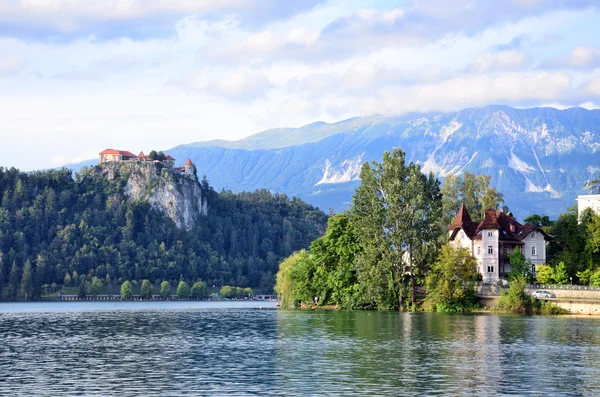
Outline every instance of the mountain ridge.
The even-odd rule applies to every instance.
[[[205,174],[217,189],[250,190],[261,188],[297,196],[321,208],[345,209],[359,180],[360,167],[364,161],[380,161],[384,151],[398,146],[407,152],[407,160],[420,163],[426,172],[431,171],[441,178],[450,173],[474,172],[491,175],[493,184],[505,195],[506,203],[520,217],[536,212],[555,217],[574,204],[577,194],[582,193],[585,182],[595,175],[600,158],[600,111],[576,107],[561,110],[548,107],[517,109],[502,104],[442,113],[432,112],[390,117],[377,115],[356,117],[334,123],[315,122],[301,127],[266,130],[237,141],[210,141],[180,145],[166,151],[179,160],[191,158],[198,168],[199,174]]]

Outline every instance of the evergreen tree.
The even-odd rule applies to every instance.
[[[10,274],[9,279],[9,283],[7,291],[9,300],[15,300],[19,289],[20,273],[19,268],[18,268],[15,260],[13,263]]]
[[[21,292],[23,293],[25,300],[32,300],[34,291],[34,278],[33,271],[30,260],[27,260],[24,265],[22,277],[21,282]]]

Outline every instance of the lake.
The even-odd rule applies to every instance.
[[[82,395],[101,396],[273,395],[441,395],[445,396],[540,395],[595,395],[600,389],[600,319],[588,317],[520,317],[494,314],[448,315],[432,313],[412,313],[344,311],[277,311],[270,302],[43,302],[39,303],[0,303],[0,396],[32,396]]]

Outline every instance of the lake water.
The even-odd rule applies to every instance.
[[[480,396],[505,395],[598,395],[600,391],[600,319],[583,317],[518,317],[480,314],[472,315],[444,315],[432,313],[286,311],[274,309],[271,302],[47,302],[47,303],[0,303],[0,396],[43,396],[72,395],[113,396],[245,395],[448,395]]]

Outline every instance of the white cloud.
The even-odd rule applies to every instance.
[[[20,58],[16,56],[6,56],[8,57],[0,58],[0,75],[14,72],[20,69],[22,65],[22,62]]]
[[[479,56],[473,61],[472,68],[477,73],[502,70],[514,70],[519,68],[523,65],[527,58],[526,54],[522,51],[518,50],[505,50],[507,51],[491,52],[485,53]]]
[[[600,64],[600,49],[587,46],[577,46],[571,53],[567,58],[566,63],[569,66],[575,68],[584,68],[589,67],[596,66]]]

